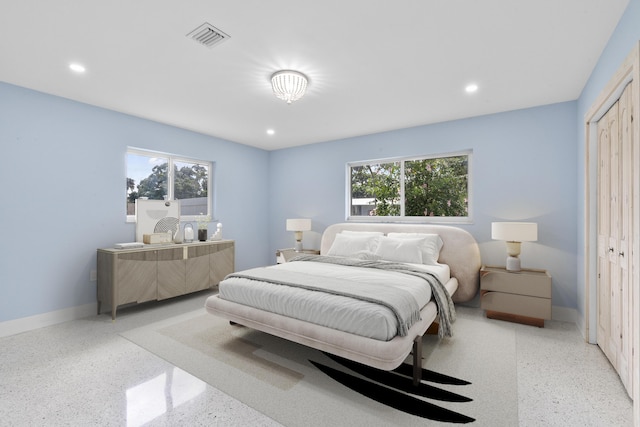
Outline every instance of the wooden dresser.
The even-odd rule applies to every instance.
[[[120,305],[165,299],[210,288],[216,285],[228,274],[234,271],[235,255],[235,245],[233,240],[220,240],[179,244],[157,245],[147,245],[143,248],[129,249],[97,249],[97,289],[98,315],[105,306],[111,309],[112,317],[115,321],[117,309]]]

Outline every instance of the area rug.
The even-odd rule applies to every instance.
[[[512,328],[501,327],[500,322],[488,322],[473,310],[459,309],[453,338],[440,339],[436,336],[425,336],[423,343],[423,380],[418,389],[412,388],[410,372],[385,372],[366,368],[268,334],[237,325],[199,310],[122,333],[122,336],[286,426],[324,426],[328,425],[373,426],[403,425],[408,426],[441,425],[453,423],[480,426],[512,426],[518,424],[515,346],[515,335]]]

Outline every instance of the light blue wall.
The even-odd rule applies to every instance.
[[[637,44],[640,39],[640,0],[630,0],[629,4],[598,61],[577,103],[577,121],[578,137],[576,142],[577,146],[579,199],[578,208],[578,222],[577,226],[578,234],[578,247],[577,280],[578,314],[582,319],[585,315],[585,277],[584,270],[586,263],[586,256],[584,252],[585,238],[585,203],[583,195],[585,190],[585,163],[586,159],[585,132],[585,115],[601,92],[631,51]]]
[[[303,243],[308,247],[319,247],[319,236],[327,225],[345,220],[345,166],[347,162],[400,156],[437,154],[472,149],[472,192],[473,223],[460,225],[473,234],[480,244],[483,263],[503,266],[507,252],[504,243],[490,240],[491,221],[510,220],[536,221],[539,225],[539,238],[537,242],[524,242],[522,250],[523,267],[548,269],[553,277],[553,305],[576,308],[576,269],[577,161],[575,153],[576,129],[576,102],[563,103],[407,129],[270,152],[270,249],[293,246],[293,235],[285,231],[285,218],[308,217],[313,219],[313,231],[306,233]]]
[[[216,215],[224,225],[224,236],[236,239],[236,266],[240,269],[273,262],[274,249],[293,246],[293,236],[284,230],[286,217],[312,217],[314,230],[305,234],[305,246],[318,248],[320,234],[327,225],[345,219],[345,164],[350,161],[399,156],[428,154],[473,149],[473,223],[464,225],[479,241],[484,263],[503,264],[504,244],[490,240],[490,222],[497,220],[529,220],[539,222],[539,242],[523,244],[523,266],[549,269],[554,281],[553,305],[583,310],[584,232],[584,114],[640,36],[640,0],[632,0],[577,102],[571,102],[288,149],[268,152],[5,84],[0,82],[0,141],[3,150],[0,177],[8,194],[0,206],[0,221],[3,225],[0,264],[0,322],[95,302],[95,283],[89,281],[89,271],[95,268],[95,248],[134,239],[134,225],[125,223],[122,205],[125,149],[129,145],[216,161]]]
[[[127,145],[183,155],[215,162],[215,180],[216,216],[223,224],[224,237],[236,239],[236,267],[245,268],[269,263],[267,223],[264,207],[268,205],[268,152],[261,150],[6,84],[0,82],[0,139],[2,146],[2,163],[0,177],[5,192],[0,213],[2,255],[0,259],[0,322],[96,302],[96,283],[89,281],[90,270],[96,269],[96,248],[135,240],[134,224],[125,224],[124,199],[125,155]]]

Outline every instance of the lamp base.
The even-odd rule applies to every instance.
[[[295,246],[295,251],[298,252],[302,252],[303,248],[302,246],[302,242],[301,240],[297,240]]]
[[[510,256],[507,258],[506,265],[506,270],[510,272],[517,272],[521,271],[521,262],[519,258],[514,256]]]

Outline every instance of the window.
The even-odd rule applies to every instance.
[[[381,221],[466,222],[470,221],[469,196],[469,182],[471,151],[466,152],[426,157],[417,157],[358,162],[347,164],[348,195],[349,205],[348,219]]]
[[[135,200],[139,198],[147,198],[151,200],[180,200],[181,219],[194,220],[196,215],[204,214],[213,216],[211,207],[212,169],[212,162],[190,159],[168,154],[131,148],[127,149],[126,167],[126,197],[127,221],[135,221]]]

